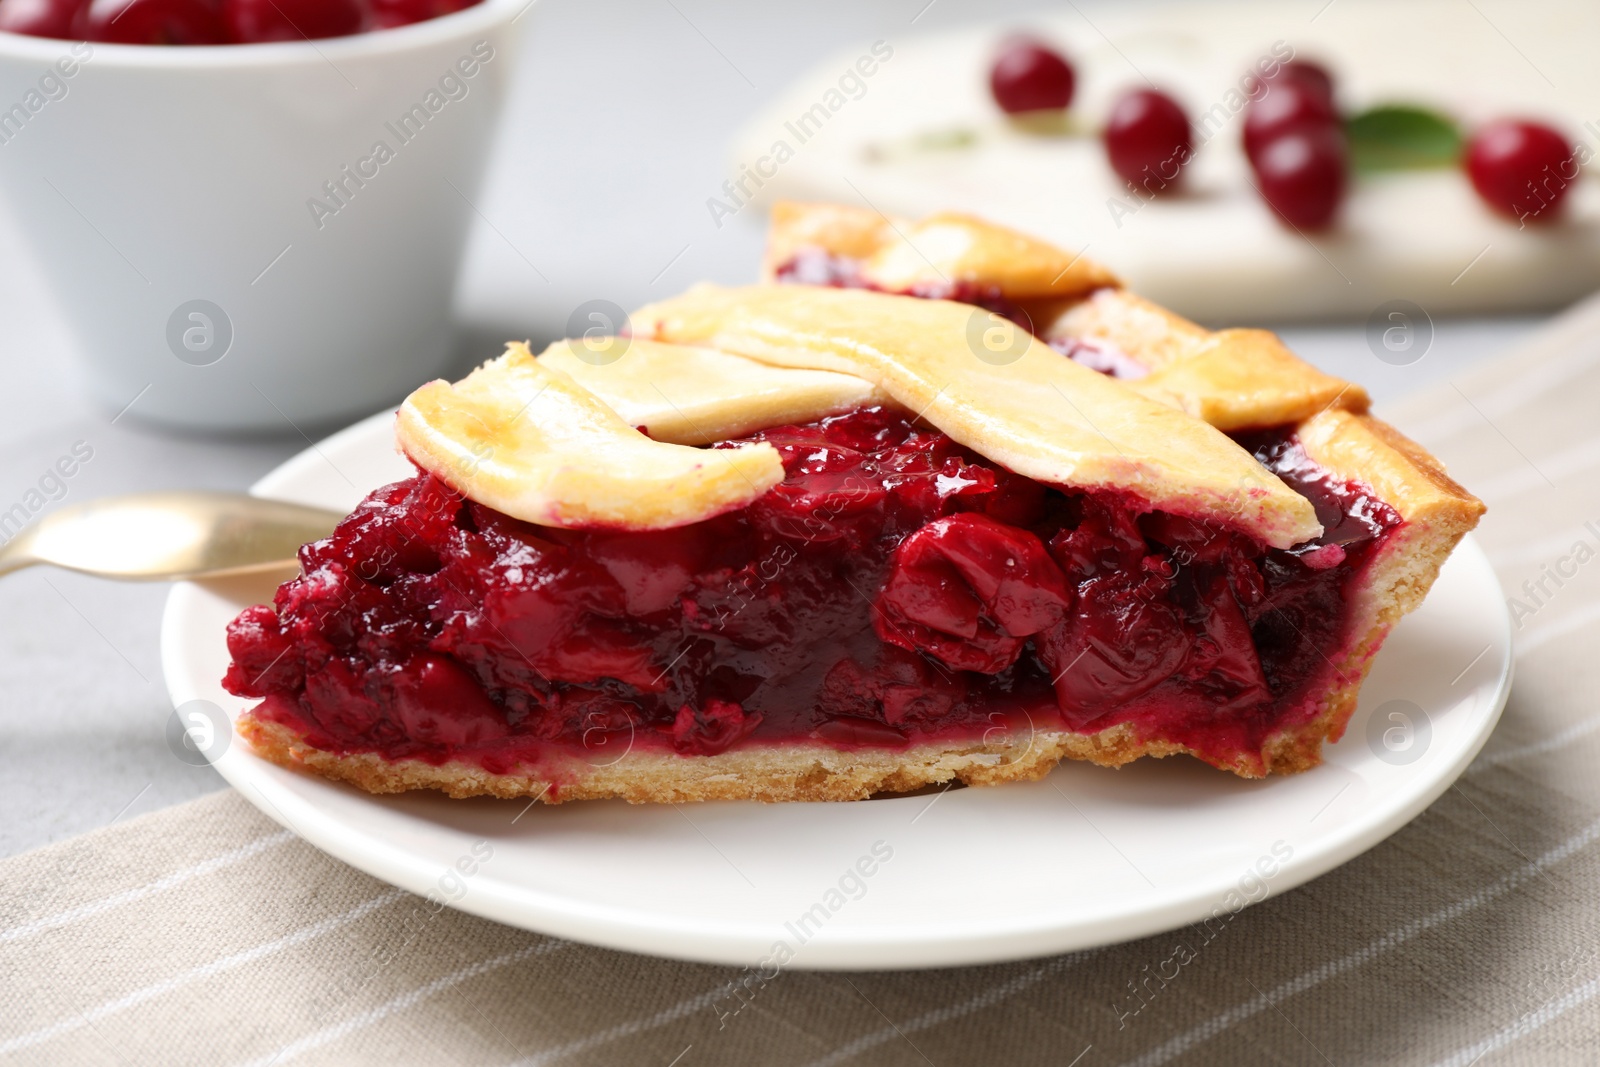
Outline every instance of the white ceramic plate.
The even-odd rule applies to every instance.
[[[1141,762],[1117,772],[1070,763],[1039,782],[846,804],[632,806],[619,802],[586,802],[551,808],[484,799],[454,801],[432,793],[382,797],[275,767],[234,743],[215,761],[219,771],[261,810],[317,847],[381,879],[507,924],[637,952],[731,964],[790,963],[796,967],[852,969],[956,965],[1036,956],[1130,939],[1189,923],[1300,884],[1364,852],[1419,814],[1453,782],[1487,739],[1507,698],[1511,669],[1509,623],[1499,586],[1482,552],[1469,539],[1448,564],[1425,605],[1397,628],[1377,661],[1345,740],[1329,748],[1325,765],[1300,775],[1250,783],[1184,759]],[[227,662],[223,627],[243,606],[271,599],[273,581],[257,578],[174,588],[162,623],[163,664],[174,703],[205,698],[234,715],[246,705],[219,687]],[[359,423],[289,461],[258,484],[259,494],[342,508],[409,470],[391,448],[392,415]]]

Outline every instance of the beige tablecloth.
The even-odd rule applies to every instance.
[[[226,792],[0,863],[0,1062],[58,1064],[477,1064],[1076,1065],[1385,1063],[1449,1065],[1600,1063],[1600,715],[1594,696],[1600,680],[1600,454],[1600,300],[1560,320],[1531,347],[1389,415],[1439,453],[1492,508],[1479,534],[1515,601],[1518,681],[1501,726],[1467,774],[1418,820],[1369,853],[1319,880],[1245,910],[1210,938],[1186,929],[1111,948],[1010,964],[926,972],[789,973],[740,996],[734,969],[653,959],[553,940],[425,904],[322,855]]]

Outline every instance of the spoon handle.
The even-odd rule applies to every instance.
[[[0,577],[31,566],[39,562],[32,552],[32,529],[24,529],[0,546]]]
[[[0,576],[38,562],[118,580],[164,580],[223,576],[265,570],[294,564],[301,545],[328,536],[345,513],[237,494],[190,491],[162,491],[96,499],[54,511],[0,547]]]

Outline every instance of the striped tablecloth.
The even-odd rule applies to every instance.
[[[735,969],[647,958],[554,940],[428,905],[326,857],[225,792],[0,863],[0,1063],[225,1065],[350,1064],[807,1064],[1048,1064],[1070,1067],[1176,1064],[1548,1064],[1600,1062],[1600,672],[1600,299],[1560,319],[1530,347],[1387,415],[1440,454],[1491,507],[1479,536],[1497,565],[1517,620],[1517,684],[1500,728],[1462,780],[1408,828],[1344,868],[1243,911],[1217,933],[1181,930],[1106,949],[1001,965],[924,972],[786,973],[752,993],[735,993]]]

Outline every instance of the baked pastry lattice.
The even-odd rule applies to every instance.
[[[738,289],[702,287],[637,312],[632,335],[597,346],[559,342],[537,358],[518,345],[459,384],[429,383],[401,407],[397,437],[419,476],[374,492],[330,538],[302,550],[302,574],[230,627],[230,690],[260,699],[238,726],[260,755],[384,793],[410,788],[546,800],[843,800],[955,780],[982,785],[1041,776],[1064,757],[1118,766],[1140,757],[1187,753],[1247,778],[1306,769],[1342,734],[1373,656],[1483,510],[1424,450],[1369,414],[1365,391],[1307,366],[1264,330],[1205,330],[1127,292],[1098,265],[1008,230],[957,214],[912,222],[836,206],[787,204],[776,208],[762,285]]]

